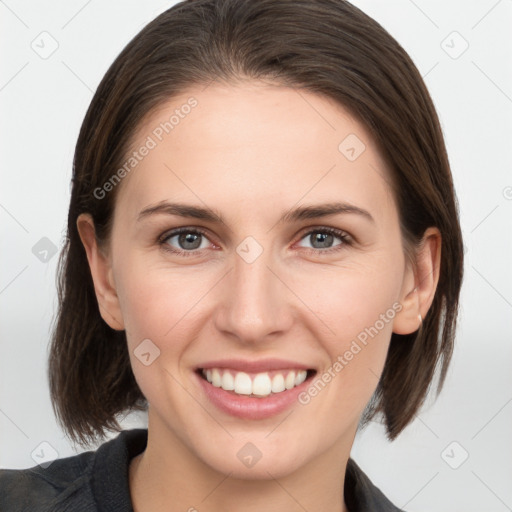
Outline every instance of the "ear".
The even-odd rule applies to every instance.
[[[118,330],[124,330],[124,324],[114,282],[110,255],[105,254],[103,250],[99,248],[96,239],[94,222],[90,214],[80,214],[77,220],[77,228],[86,252],[101,316],[106,323],[113,329]]]
[[[425,232],[421,243],[416,253],[416,266],[408,263],[401,292],[400,301],[402,308],[394,318],[393,327],[393,332],[397,334],[409,334],[418,330],[430,307],[434,298],[439,278],[440,269],[441,247],[442,238],[438,228],[430,227]]]

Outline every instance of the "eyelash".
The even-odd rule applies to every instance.
[[[300,240],[314,233],[326,233],[338,237],[342,242],[342,243],[330,248],[324,249],[310,249],[306,248],[306,251],[317,254],[330,254],[342,250],[347,246],[353,245],[353,238],[344,231],[338,229],[327,227],[314,227],[302,234]],[[173,248],[167,243],[169,239],[182,233],[187,233],[200,234],[208,239],[208,235],[204,230],[197,228],[182,227],[163,234],[158,238],[158,243],[164,250],[180,256],[189,257],[197,256],[197,254],[201,251],[197,249],[189,251],[181,250]]]

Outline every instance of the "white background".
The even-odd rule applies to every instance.
[[[414,0],[358,0],[353,3],[382,24],[401,43],[424,76],[441,118],[459,199],[466,251],[466,266],[456,352],[446,386],[435,403],[432,396],[418,417],[393,444],[386,441],[382,426],[372,423],[356,440],[352,455],[373,481],[398,506],[410,511],[512,511],[512,277],[509,266],[512,261],[512,1]],[[65,231],[74,147],[85,111],[102,76],[126,43],[148,22],[174,2],[56,0],[41,2],[0,1],[0,34],[3,58],[0,73],[0,105],[2,110],[0,166],[1,177],[0,200],[1,249],[0,262],[0,467],[22,468],[36,465],[30,454],[42,441],[50,444],[61,458],[76,453],[55,421],[49,399],[46,371],[50,323],[56,307],[55,274],[57,255],[42,263],[31,250],[45,236],[60,248]],[[30,46],[44,30],[59,43],[56,51],[44,60]],[[123,427],[144,426],[143,418],[130,417]],[[465,44],[455,31],[470,45],[466,51],[454,59]],[[459,465],[466,453],[470,456],[456,470],[449,466]]]

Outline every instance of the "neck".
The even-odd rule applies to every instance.
[[[200,459],[170,431],[162,425],[153,425],[148,423],[148,442],[145,451],[132,460],[129,469],[130,491],[134,512],[184,512],[199,512],[206,510],[213,512],[233,512],[237,511],[254,512],[264,510],[268,512],[298,512],[309,511],[348,512],[343,499],[343,490],[346,467],[353,439],[333,447],[293,472],[277,478],[271,474],[272,470],[267,471],[268,478],[260,479],[237,478],[231,473],[225,474],[217,471]]]

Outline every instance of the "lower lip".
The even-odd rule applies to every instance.
[[[245,419],[254,420],[269,418],[278,414],[286,410],[294,403],[298,401],[298,395],[310,385],[311,376],[298,386],[291,389],[278,393],[269,395],[268,397],[258,398],[235,394],[214,386],[196,372],[195,373],[208,399],[220,410],[232,416]]]

